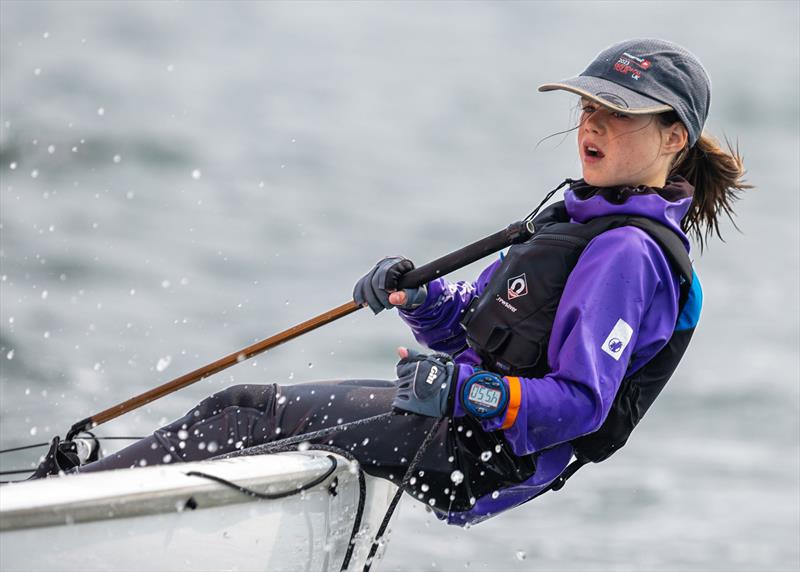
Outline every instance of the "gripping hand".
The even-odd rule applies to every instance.
[[[453,397],[451,389],[455,383],[457,369],[453,361],[448,355],[440,353],[425,354],[412,350],[407,350],[407,356],[402,358],[398,363],[396,369],[398,378],[395,382],[398,390],[392,404],[393,408],[429,417],[442,417],[449,414],[452,410]]]
[[[389,294],[396,291],[401,277],[415,267],[409,259],[401,257],[387,257],[380,261],[365,275],[356,283],[353,293],[353,298],[356,303],[369,306],[375,314],[395,306],[389,300]],[[417,288],[405,289],[406,301],[400,307],[406,309],[413,309],[419,306],[424,302],[427,295],[427,290],[424,285]]]

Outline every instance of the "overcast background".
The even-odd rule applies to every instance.
[[[740,233],[723,223],[726,241],[692,253],[707,296],[700,327],[678,373],[624,450],[602,465],[585,469],[562,490],[467,530],[444,526],[409,498],[401,504],[381,570],[797,570],[800,564],[799,321],[798,87],[800,10],[798,2],[519,2],[417,3],[1,2],[0,16],[0,448],[62,435],[73,422],[348,300],[353,282],[384,254],[403,254],[421,263],[482,237],[523,216],[563,178],[580,176],[573,135],[536,142],[571,125],[575,98],[565,93],[538,94],[537,85],[575,75],[605,46],[630,36],[658,36],[680,43],[701,57],[714,82],[709,132],[739,142],[755,189],[737,205]],[[396,346],[414,342],[395,315],[360,312],[102,427],[103,435],[144,434],[227,384],[361,377],[392,378]],[[5,457],[3,469],[32,464],[36,455]],[[472,280],[486,261],[454,274]]]

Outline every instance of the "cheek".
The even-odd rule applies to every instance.
[[[619,157],[624,164],[635,165],[640,165],[651,163],[658,157],[661,143],[659,135],[648,132],[640,131],[634,132],[622,137],[618,140],[620,152]]]

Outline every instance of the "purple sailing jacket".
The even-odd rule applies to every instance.
[[[560,475],[572,458],[571,440],[597,430],[604,421],[625,373],[636,371],[656,355],[672,336],[678,313],[679,281],[658,244],[645,232],[635,227],[621,227],[596,236],[586,247],[566,283],[553,324],[547,356],[552,371],[540,378],[521,378],[521,404],[514,424],[503,433],[516,455],[538,453],[536,473],[525,482],[476,500],[472,510],[445,515],[450,524],[476,523],[531,499]],[[429,283],[425,303],[413,311],[400,311],[401,318],[411,327],[417,341],[433,350],[455,354],[460,366],[457,391],[481,361],[473,350],[466,348],[465,331],[459,324],[463,311],[474,297],[481,295],[493,274],[503,265],[502,258],[485,269],[475,282],[450,283],[441,277]],[[604,215],[637,215],[654,219],[678,233],[689,251],[689,241],[679,227],[691,204],[693,188],[683,179],[675,176],[662,188],[635,187],[593,188],[582,181],[572,182],[563,199],[572,223],[579,224]],[[612,358],[602,347],[620,319],[633,330],[620,359]],[[500,417],[481,422],[486,431],[499,431],[504,419]],[[457,399],[454,416],[465,415]]]

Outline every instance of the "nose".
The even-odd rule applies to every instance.
[[[590,133],[600,133],[604,128],[603,111],[598,109],[585,115],[582,127],[585,132]]]

